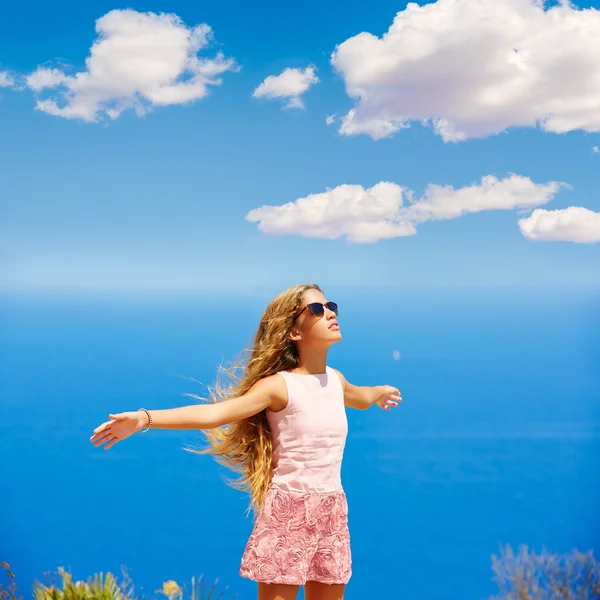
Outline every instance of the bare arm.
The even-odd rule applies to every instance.
[[[362,410],[367,409],[376,403],[383,408],[388,408],[392,406],[397,406],[402,399],[399,391],[395,388],[391,386],[356,386],[347,381],[341,372],[334,368],[334,370],[340,378],[344,392],[344,403],[346,407]]]
[[[171,409],[149,410],[152,420],[152,428],[161,429],[212,429],[248,418],[267,408],[275,408],[288,399],[285,384],[281,377],[274,375],[258,380],[244,395],[216,403],[184,406]],[[96,447],[105,443],[105,450],[122,440],[140,431],[149,425],[147,413],[141,410],[109,415],[110,420],[102,424],[95,429],[90,440]]]
[[[272,408],[274,404],[281,400],[281,387],[279,379],[275,374],[258,381],[244,395],[213,404],[199,404],[161,410],[149,410],[152,420],[152,427],[159,429],[210,429],[219,427],[225,424],[236,422],[250,417],[260,412],[266,408]],[[148,417],[145,412],[141,411],[140,416],[140,429],[148,427]]]

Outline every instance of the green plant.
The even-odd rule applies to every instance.
[[[492,555],[492,567],[495,574],[494,580],[498,583],[500,594],[489,598],[495,600],[598,600],[600,596],[600,565],[593,555],[593,551],[581,552],[576,549],[569,554],[563,555],[549,552],[544,548],[541,553],[530,552],[527,546],[521,545],[516,556],[510,545],[506,545],[505,549],[501,549],[500,556]]]
[[[35,579],[33,600],[140,600],[135,594],[133,582],[123,567],[123,581],[120,585],[110,571],[104,576],[102,572],[94,575],[85,582],[80,580],[73,583],[72,575],[65,571],[63,567],[58,567],[58,574],[61,579],[61,588],[57,583],[56,573],[50,582],[48,578],[48,573],[44,573],[46,584],[41,583]],[[191,593],[184,584],[183,590],[174,580],[165,581],[161,589],[155,591],[166,596],[171,600],[181,600],[185,598],[191,600],[221,600],[228,587],[218,596],[213,599],[218,578],[214,580],[206,597],[206,588],[207,582],[202,574],[199,578],[192,577]],[[4,590],[0,583],[0,600],[23,600],[16,597],[16,587],[15,578],[8,563],[0,561],[0,566],[4,567],[7,571],[11,580],[11,590]],[[232,600],[238,596],[234,595],[228,600]],[[199,589],[202,583],[202,591]]]
[[[33,596],[34,600],[129,600],[135,599],[133,584],[125,573],[123,585],[119,585],[113,574],[109,572],[104,576],[102,572],[89,577],[87,582],[80,580],[73,582],[71,574],[65,571],[63,567],[58,567],[58,574],[62,580],[62,590],[56,584],[56,575],[51,583],[44,585],[35,579]]]

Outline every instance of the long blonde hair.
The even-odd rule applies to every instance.
[[[301,306],[303,293],[311,288],[323,292],[318,285],[307,283],[293,286],[276,296],[268,305],[261,319],[257,330],[251,341],[250,348],[245,351],[250,356],[246,363],[242,352],[229,368],[219,366],[217,373],[227,375],[228,381],[224,386],[217,375],[215,387],[207,386],[211,401],[215,403],[243,395],[259,380],[283,370],[290,370],[297,367],[299,360],[297,347],[289,335],[295,318]],[[253,508],[256,516],[262,507],[265,494],[272,476],[272,450],[271,433],[265,410],[249,418],[213,429],[200,430],[207,436],[209,446],[203,450],[188,449],[197,454],[212,454],[218,462],[241,474],[239,479],[225,481],[236,489],[250,492],[251,499],[246,515]],[[204,399],[192,394],[185,394],[200,400]]]

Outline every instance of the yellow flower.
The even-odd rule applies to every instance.
[[[164,581],[163,586],[162,593],[167,596],[170,597],[181,593],[181,589],[177,583],[173,580],[169,580],[165,582]]]

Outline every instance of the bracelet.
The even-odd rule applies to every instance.
[[[152,426],[152,417],[149,412],[149,411],[144,408],[141,408],[137,410],[140,411],[140,410],[146,412],[147,416],[148,414],[149,423],[148,427],[145,429],[140,431],[140,433],[144,433],[148,431],[149,431]]]

